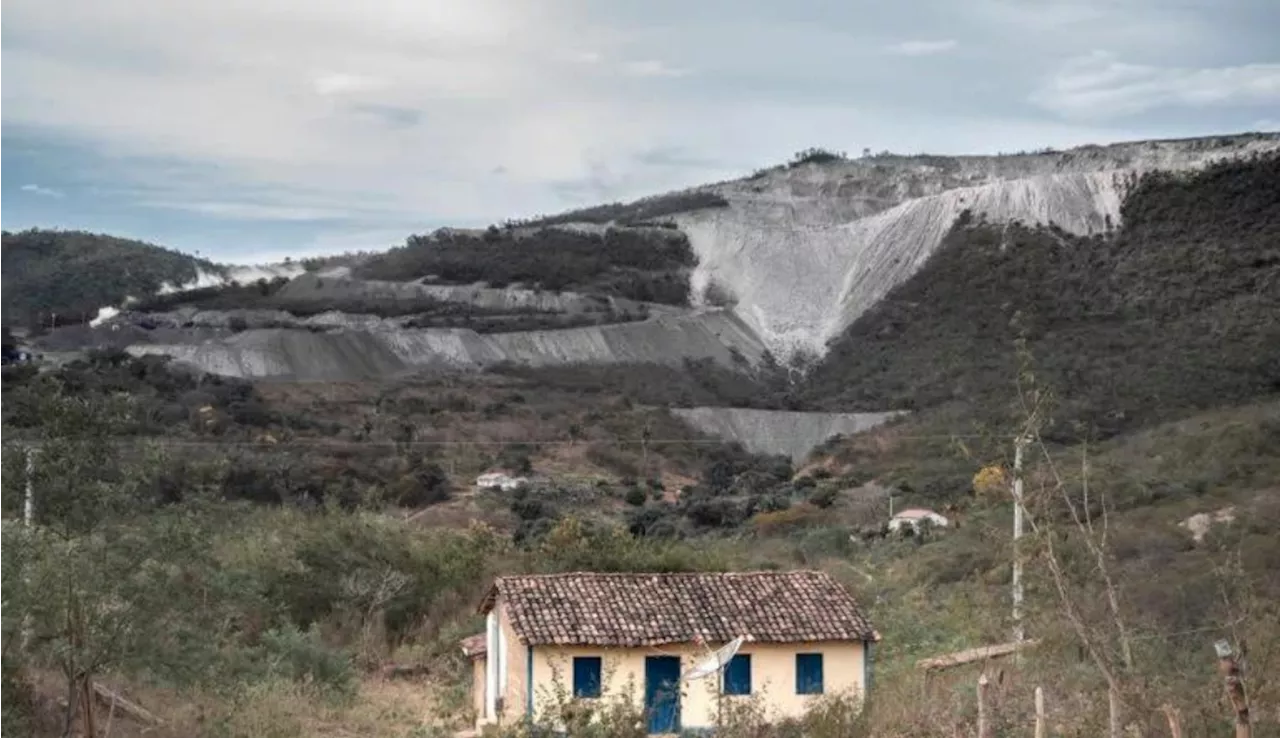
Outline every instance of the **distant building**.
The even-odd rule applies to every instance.
[[[924,525],[943,528],[950,527],[950,521],[945,517],[931,510],[920,508],[909,508],[896,513],[890,520],[888,524],[890,532],[899,532],[905,527],[909,526],[913,532],[919,532]]]
[[[777,718],[800,717],[821,694],[847,694],[862,699],[870,680],[871,645],[880,639],[849,591],[828,574],[817,571],[649,574],[579,573],[498,577],[478,608],[487,618],[487,630],[460,643],[471,662],[478,731],[486,725],[549,717],[559,690],[576,700],[628,698],[645,713],[648,734],[675,734],[712,729],[721,699],[755,697]],[[741,636],[746,641],[720,674],[697,680],[681,679],[709,652]]]
[[[480,489],[499,489],[503,491],[513,491],[529,484],[529,479],[523,476],[516,475],[506,470],[490,470],[476,478],[475,486]]]

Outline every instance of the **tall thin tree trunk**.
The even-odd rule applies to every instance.
[[[75,676],[72,674],[67,676],[67,701],[62,738],[71,738],[73,733],[78,704],[79,691],[77,687]]]
[[[84,735],[88,738],[96,738],[97,733],[94,716],[94,703],[92,685],[92,674],[84,674],[81,679],[81,683],[80,687],[83,695],[81,700],[83,708],[84,718]]]

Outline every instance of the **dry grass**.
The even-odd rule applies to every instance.
[[[416,680],[395,681],[374,677],[363,680],[354,698],[338,702],[322,696],[306,686],[294,682],[272,681],[251,685],[233,697],[221,700],[206,692],[188,692],[134,684],[110,677],[99,682],[152,712],[164,721],[159,727],[143,724],[120,712],[111,715],[108,707],[99,704],[95,716],[101,732],[110,721],[110,738],[193,738],[204,736],[223,738],[294,738],[299,735],[320,738],[348,738],[354,736],[401,736],[443,734],[465,727],[456,716],[460,714],[453,684]],[[34,738],[49,738],[61,734],[62,682],[57,673],[41,672],[32,676],[32,683],[45,715]]]

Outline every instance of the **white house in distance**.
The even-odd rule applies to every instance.
[[[919,532],[923,524],[927,524],[934,527],[946,528],[950,526],[950,521],[945,517],[931,510],[920,508],[907,508],[893,515],[888,524],[889,530],[896,533],[901,531],[903,527],[910,526],[914,532]]]
[[[498,469],[492,469],[476,477],[475,485],[479,490],[499,488],[503,491],[513,491],[530,483],[526,477],[515,475],[506,470]]]

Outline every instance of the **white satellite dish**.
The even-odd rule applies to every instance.
[[[739,636],[718,650],[710,654],[681,676],[681,681],[686,681],[703,678],[722,671],[741,647],[746,640],[745,636]]]

